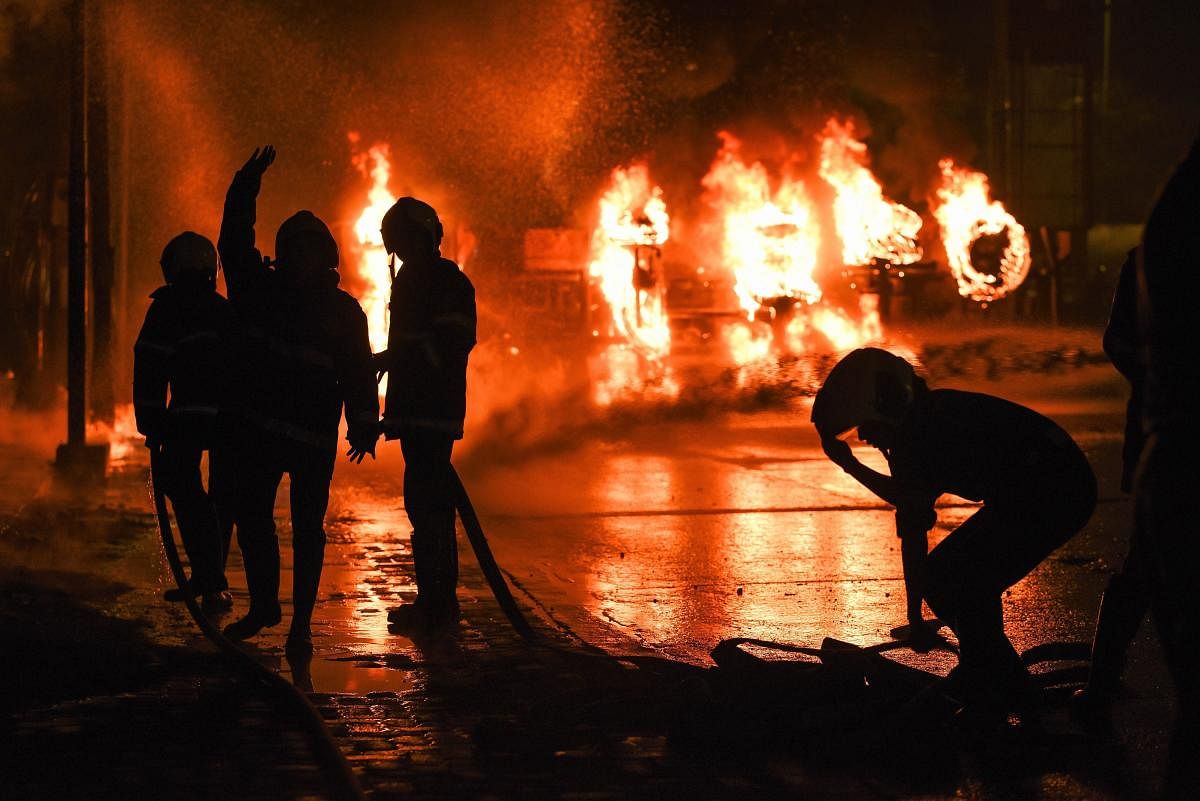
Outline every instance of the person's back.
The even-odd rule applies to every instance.
[[[391,297],[392,324],[389,331],[388,345],[390,377],[384,412],[385,431],[393,436],[406,427],[429,428],[461,438],[466,410],[467,367],[469,354],[475,343],[475,292],[471,282],[452,260],[441,259],[406,264],[396,274]]]
[[[371,369],[371,354],[365,315],[354,298],[337,289],[339,253],[329,229],[310,212],[300,211],[281,224],[275,242],[277,269],[265,262],[255,244],[256,201],[262,175],[274,160],[273,147],[256,152],[235,175],[226,197],[219,247],[238,324],[235,371],[229,401],[238,461],[237,520],[251,599],[249,612],[224,630],[227,636],[242,640],[282,620],[279,599],[279,552],[274,520],[275,497],[283,474],[289,475],[294,558],[293,617],[286,646],[289,657],[303,659],[312,654],[311,621],[319,586],[326,537],[323,525],[336,456],[339,422],[344,408],[352,461],[373,453],[378,433],[378,399]]]
[[[335,448],[343,404],[348,422],[373,427],[377,422],[378,400],[370,369],[365,315],[355,298],[338,288],[339,276],[335,269],[324,269],[302,276],[267,266],[254,244],[254,204],[258,189],[258,180],[239,172],[230,188],[218,247],[225,267],[230,297],[239,325],[240,340],[237,347],[236,396],[231,399],[231,408],[250,424],[275,434],[323,449]],[[295,221],[293,237],[301,243],[313,233],[315,217],[302,211],[281,226],[282,242],[277,240],[276,252],[287,247],[288,223]]]
[[[1200,442],[1200,424],[1195,410],[1200,399],[1200,338],[1195,337],[1195,300],[1189,289],[1195,280],[1197,223],[1200,218],[1200,141],[1197,137],[1188,155],[1169,179],[1145,226],[1138,269],[1140,335],[1145,347],[1146,380],[1144,414],[1146,440],[1135,485],[1138,521],[1136,531],[1145,550],[1153,612],[1170,673],[1177,687],[1179,701],[1164,783],[1164,798],[1194,798],[1200,782],[1200,763],[1194,758],[1200,746],[1200,610],[1196,601],[1200,591],[1200,538],[1196,533],[1198,487],[1200,480],[1195,454]]]
[[[405,510],[413,527],[411,542],[418,593],[414,603],[389,610],[388,620],[399,630],[428,631],[456,623],[460,613],[456,598],[457,554],[451,458],[455,440],[462,439],[466,406],[466,373],[469,354],[476,342],[475,288],[454,262],[440,257],[443,228],[435,210],[425,202],[405,196],[397,200],[381,221],[381,233],[386,251],[402,262],[393,282],[388,350],[376,356],[377,369],[389,374],[383,426],[387,439],[400,439],[405,464],[403,481]]]
[[[990,503],[1021,500],[1053,488],[1044,483],[1059,467],[1068,471],[1087,462],[1070,436],[1051,420],[1026,407],[992,395],[949,389],[934,389],[916,399],[889,459],[894,474],[925,482],[932,491]]]

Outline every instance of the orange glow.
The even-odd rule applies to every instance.
[[[702,183],[707,191],[708,202],[717,211],[722,229],[722,257],[735,278],[734,289],[742,309],[750,320],[766,300],[787,297],[806,303],[817,302],[823,293],[813,277],[821,235],[804,184],[798,180],[783,180],[776,191],[772,193],[766,168],[759,162],[747,166],[739,154],[741,142],[727,132],[721,132],[722,146]],[[729,342],[736,351],[744,346],[756,351],[761,349],[759,338],[734,331]]]
[[[388,336],[388,307],[392,279],[380,229],[383,216],[396,200],[388,187],[391,173],[390,152],[387,144],[377,143],[364,152],[357,152],[351,162],[371,183],[367,193],[367,203],[354,225],[354,231],[359,247],[358,273],[366,287],[359,300],[368,319],[369,339],[374,353],[386,349]],[[348,136],[352,144],[358,143],[358,134],[352,133]],[[384,392],[386,384],[381,384],[380,393]]]
[[[905,206],[885,198],[880,184],[867,167],[866,144],[854,138],[853,122],[840,123],[836,118],[830,118],[820,138],[820,176],[836,190],[833,208],[836,226],[842,242],[842,256],[845,266],[867,265],[876,259],[899,265],[914,263],[922,258],[922,251],[916,241],[922,222],[918,214]]]
[[[124,463],[142,444],[142,436],[137,429],[133,403],[124,403],[115,405],[113,422],[111,426],[106,422],[97,420],[88,423],[86,435],[88,440],[107,440],[109,444],[109,459],[111,464],[116,465]]]
[[[1018,287],[1026,278],[1031,262],[1029,241],[1025,230],[999,201],[991,200],[987,176],[982,173],[956,167],[952,159],[939,160],[943,182],[936,192],[938,203],[934,213],[941,228],[942,239],[950,268],[958,284],[960,295],[983,303],[1002,298]],[[997,235],[1007,233],[1007,242],[999,260],[998,273],[979,272],[972,261],[971,246],[982,237]]]
[[[661,277],[650,275],[652,286],[637,283],[639,270],[653,270],[654,250],[669,239],[669,218],[660,188],[651,185],[647,168],[642,164],[625,168],[619,167],[613,170],[609,187],[600,200],[599,221],[593,233],[589,274],[595,279],[610,309],[615,335],[645,357],[659,361],[670,351],[670,331],[663,297]]]

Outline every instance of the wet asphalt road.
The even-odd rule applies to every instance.
[[[699,666],[711,664],[708,653],[723,638],[741,636],[814,646],[827,636],[865,645],[881,642],[904,620],[903,587],[891,512],[823,457],[802,402],[797,408],[655,423],[580,442],[534,458],[479,461],[467,451],[458,461],[498,560],[517,584],[519,599],[547,622],[611,653],[651,653]],[[436,675],[438,660],[404,637],[387,633],[385,610],[415,592],[408,569],[407,524],[400,498],[401,462],[398,445],[389,442],[373,465],[338,465],[327,523],[329,543],[314,634],[317,653],[308,679],[320,697],[364,698],[367,693],[393,694],[405,704],[435,704],[423,665]],[[1005,601],[1009,634],[1019,649],[1052,640],[1085,641],[1090,636],[1100,589],[1123,555],[1131,506],[1117,490],[1123,411],[1122,388],[1106,368],[1088,367],[1061,374],[1006,382],[942,383],[1009,396],[1054,417],[1080,442],[1098,474],[1102,500],[1087,529],[1011,590]],[[58,521],[67,534],[24,555],[37,554],[31,567],[87,571],[98,554],[106,576],[124,586],[104,607],[118,616],[143,619],[156,641],[193,644],[197,638],[180,610],[157,599],[170,580],[153,535],[141,474],[143,453],[135,447],[104,493],[85,500],[112,531],[107,545],[87,518]],[[1134,647],[1128,678],[1135,700],[1118,708],[1118,725],[1134,758],[1127,770],[1134,791],[1131,798],[1153,786],[1170,713],[1169,688],[1149,625]],[[281,649],[287,623],[290,576],[283,577],[285,624],[260,636],[250,647],[263,661],[287,672]],[[1040,798],[1083,798],[1075,781],[1051,771],[1041,774]],[[890,657],[943,674],[955,659],[943,651],[919,656],[902,649]],[[944,497],[935,540],[972,512],[972,505]],[[236,551],[229,565],[238,611],[248,602]],[[280,492],[277,516],[288,570],[287,490]],[[464,587],[461,593],[468,620],[480,615],[483,605]],[[395,724],[383,708],[362,725],[385,727]],[[489,648],[485,638],[467,641],[465,649]],[[463,561],[472,559],[463,539]],[[879,458],[862,448],[863,460]]]

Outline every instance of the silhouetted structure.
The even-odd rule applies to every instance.
[[[189,587],[210,611],[232,606],[224,571],[232,529],[227,449],[218,442],[218,411],[227,373],[225,346],[232,314],[226,300],[216,292],[217,253],[209,239],[190,231],[173,238],[164,249],[160,262],[166,284],[151,293],[152,301],[134,348],[134,406],[138,430],[146,437],[146,446],[156,453],[154,478],[174,506],[179,528],[192,570]],[[207,492],[199,469],[204,451],[209,451],[209,481]],[[179,601],[178,590],[167,597]]]
[[[930,390],[903,359],[876,348],[856,349],[835,366],[815,400],[812,416],[828,457],[883,500],[895,506],[897,531],[901,539],[909,618],[915,648],[929,645],[933,635],[921,618],[921,599],[952,628],[959,640],[964,703],[959,719],[968,730],[985,730],[1000,723],[1021,698],[1028,677],[1003,627],[1002,594],[1084,526],[1097,503],[1095,478],[1085,456],[1065,431],[1048,419],[1027,408],[993,396],[953,390]],[[935,502],[944,492],[983,502],[983,506],[927,554],[927,534],[936,522]],[[860,439],[879,449],[888,460],[890,477],[860,464],[840,436],[856,428]]]
[[[1196,532],[1200,509],[1200,468],[1196,456],[1200,440],[1200,425],[1196,412],[1200,399],[1200,340],[1195,329],[1195,283],[1197,222],[1200,218],[1200,142],[1198,138],[1167,184],[1146,224],[1138,267],[1139,308],[1146,358],[1145,419],[1146,443],[1136,483],[1138,533],[1148,561],[1153,613],[1180,704],[1169,755],[1163,795],[1175,799],[1194,798],[1200,783],[1200,704],[1196,694],[1200,688],[1200,538]]]
[[[276,157],[273,147],[256,152],[235,175],[226,198],[218,245],[237,322],[237,367],[228,400],[237,465],[235,513],[251,599],[248,614],[226,628],[226,635],[241,640],[281,621],[279,593],[280,559],[273,513],[276,493],[284,472],[289,474],[294,557],[293,616],[287,643],[288,654],[311,654],[311,620],[318,590],[326,540],[324,521],[336,455],[339,424],[344,406],[352,461],[373,453],[378,436],[378,400],[371,370],[367,320],[354,297],[338,289],[338,246],[326,226],[309,211],[299,211],[280,226],[275,241],[276,267],[265,261],[255,245],[256,200],[263,174]]]
[[[405,462],[404,485],[405,508],[413,528],[411,538],[418,591],[416,602],[390,611],[388,620],[402,629],[428,629],[457,622],[460,613],[456,595],[458,564],[450,463],[454,440],[462,439],[466,405],[466,372],[469,353],[476,343],[476,313],[474,287],[455,262],[440,257],[443,228],[433,207],[407,196],[398,200],[383,218],[382,231],[385,248],[402,262],[393,279],[388,349],[376,356],[377,370],[389,375],[383,423],[387,439],[400,439]]]

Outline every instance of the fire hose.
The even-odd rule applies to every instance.
[[[451,491],[463,526],[487,582],[501,608],[513,627],[521,637],[529,641],[537,641],[541,639],[525,617],[515,600],[501,570],[494,557],[464,485],[452,464],[450,470]]]
[[[171,527],[165,496],[155,476],[160,475],[159,467],[160,455],[151,451],[151,492],[162,542],[172,574],[182,594],[189,613],[204,635],[219,648],[223,654],[265,689],[292,707],[306,732],[314,754],[329,779],[334,798],[340,801],[363,801],[366,797],[352,769],[329,732],[321,715],[304,693],[291,682],[236,646],[204,614],[189,588]]]

